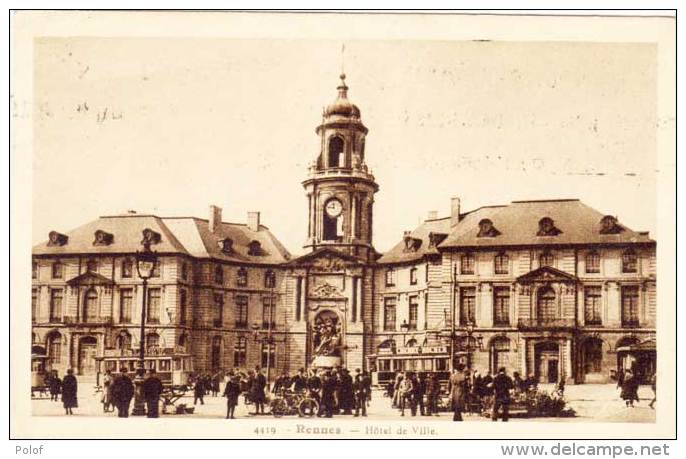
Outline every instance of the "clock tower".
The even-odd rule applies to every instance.
[[[314,250],[325,247],[333,248],[344,253],[369,261],[373,259],[375,252],[372,245],[372,232],[374,195],[379,189],[365,162],[365,139],[368,129],[363,125],[359,108],[350,102],[347,97],[348,87],[343,73],[340,78],[337,99],[324,110],[321,124],[315,130],[320,139],[320,151],[316,161],[310,164],[308,178],[302,182],[307,194],[309,216],[308,235],[305,247]]]

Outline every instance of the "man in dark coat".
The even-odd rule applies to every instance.
[[[204,405],[204,396],[206,392],[205,378],[201,376],[198,376],[195,381],[194,388],[194,405],[196,405],[199,399],[201,405]]]
[[[157,376],[154,369],[150,369],[148,372],[148,376],[143,383],[142,389],[147,408],[147,418],[159,418],[159,406],[160,396],[163,390],[163,386],[161,381]]]
[[[499,409],[502,407],[502,421],[507,422],[509,418],[509,406],[511,401],[510,392],[515,386],[513,380],[507,375],[505,367],[501,367],[499,370],[492,383],[494,395],[494,402],[492,416],[492,421],[497,421]]]
[[[482,396],[492,395],[492,386],[493,378],[491,374],[491,371],[489,370],[486,375],[482,378],[482,384],[483,392]]]
[[[224,395],[227,399],[227,412],[226,419],[234,419],[234,414],[235,408],[238,403],[238,398],[241,391],[238,376],[230,376],[228,381],[225,386]]]
[[[455,372],[450,376],[448,389],[450,396],[451,406],[454,414],[453,421],[463,421],[462,414],[465,406],[467,391],[467,379],[464,372],[464,365],[457,365]]]
[[[415,411],[417,406],[419,409],[419,415],[423,416],[427,415],[424,401],[424,397],[426,392],[426,378],[424,374],[416,376],[417,380],[414,389],[414,399],[416,404]]]
[[[366,417],[367,415],[366,408],[368,396],[367,395],[367,389],[366,382],[364,376],[360,373],[360,369],[357,369],[355,378],[353,384],[353,389],[355,405],[355,411],[354,416],[357,417],[360,415],[360,410],[362,416]]]
[[[626,370],[624,375],[621,393],[620,395],[622,399],[624,399],[627,407],[634,407],[634,401],[637,402],[639,401],[638,393],[638,380],[631,370]]]
[[[354,407],[354,400],[353,379],[347,369],[343,368],[340,373],[339,384],[340,384],[339,391],[339,399],[340,409],[342,410],[344,415],[348,415],[352,414],[352,410]]]
[[[129,406],[134,394],[134,386],[132,381],[128,375],[127,367],[123,367],[120,375],[116,378],[112,384],[112,395],[114,403],[118,411],[118,417],[127,418],[129,414]]]
[[[67,374],[63,379],[61,388],[63,405],[65,409],[66,415],[73,415],[72,408],[73,408],[78,406],[77,399],[77,395],[78,385],[76,377],[73,375],[73,371],[71,368],[67,370]]]
[[[307,387],[307,379],[305,376],[305,372],[303,368],[300,368],[297,374],[292,378],[291,383],[291,388],[295,393],[303,392]]]
[[[333,414],[334,404],[334,396],[336,389],[336,382],[330,373],[325,371],[321,384],[322,386],[322,391],[320,409],[318,416],[323,417],[331,418]]]
[[[440,384],[436,377],[435,373],[431,373],[426,381],[426,388],[425,390],[427,402],[426,405],[426,412],[428,416],[434,415],[439,416],[437,406],[438,397],[440,396]]]
[[[253,401],[255,404],[255,415],[260,414],[264,414],[264,406],[266,397],[265,392],[266,388],[268,391],[266,378],[258,365],[255,369],[255,377],[253,381],[252,389],[252,393]]]
[[[275,381],[273,387],[272,392],[276,394],[282,390],[286,390],[290,387],[291,383],[290,378],[285,370]]]
[[[59,396],[61,389],[62,382],[58,375],[57,371],[53,370],[49,377],[47,382],[51,396],[51,401],[59,401]]]
[[[310,395],[321,405],[321,397],[320,390],[321,392],[322,382],[320,377],[315,370],[311,370],[311,373],[307,381],[307,387],[310,392]]]

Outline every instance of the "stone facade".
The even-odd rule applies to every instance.
[[[607,382],[619,367],[639,364],[644,372],[654,367],[656,300],[655,241],[574,200],[528,201],[461,212],[459,198],[451,201],[449,217],[437,218],[435,213],[385,254],[375,252],[372,236],[374,195],[379,188],[365,161],[365,128],[358,108],[347,100],[347,88],[343,75],[337,100],[326,108],[318,131],[322,148],[303,184],[310,216],[304,254],[294,258],[260,222],[259,213],[249,212],[246,224],[223,222],[220,209],[212,205],[208,220],[188,217],[172,218],[133,214],[103,217],[67,233],[51,232],[48,241],[33,247],[32,326],[33,353],[49,355],[52,368],[62,373],[70,366],[86,376],[95,372],[95,356],[133,351],[139,346],[143,286],[136,269],[136,252],[142,249],[141,239],[151,235],[160,265],[148,284],[147,346],[191,353],[196,371],[272,365],[273,372],[292,372],[313,363],[318,347],[316,325],[327,319],[340,330],[341,340],[335,355],[344,366],[382,371],[379,356],[392,356],[403,369],[447,370],[460,361],[484,372],[504,366],[523,375],[534,374],[542,381]],[[431,368],[416,368],[421,356],[436,355]]]

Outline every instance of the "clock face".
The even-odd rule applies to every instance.
[[[327,213],[330,217],[338,217],[341,213],[343,209],[342,203],[338,200],[336,199],[332,199],[326,203],[325,209]]]

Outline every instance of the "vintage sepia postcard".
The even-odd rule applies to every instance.
[[[11,18],[11,86],[12,230],[10,284],[10,435],[14,438],[363,439],[530,438],[668,438],[676,435],[676,283],[675,16],[607,17],[437,13],[106,11],[14,11]]]

